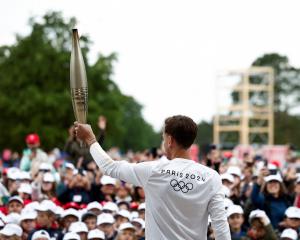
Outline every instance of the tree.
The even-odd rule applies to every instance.
[[[37,132],[41,137],[43,147],[50,149],[54,147],[62,147],[67,137],[67,129],[74,122],[74,118],[69,90],[69,67],[71,43],[71,30],[76,23],[76,18],[64,19],[60,12],[50,12],[45,15],[40,22],[33,18],[29,21],[32,31],[26,36],[16,36],[16,43],[10,46],[0,46],[0,108],[1,116],[0,127],[1,131],[0,148],[11,147],[19,150],[25,147],[24,138],[29,132]],[[95,127],[99,113],[105,115],[108,120],[106,143],[107,148],[113,145],[135,149],[143,148],[147,145],[155,144],[155,133],[152,128],[143,118],[141,113],[142,107],[131,97],[124,95],[112,80],[113,64],[117,59],[116,53],[106,56],[100,54],[95,64],[91,65],[87,60],[87,55],[89,51],[90,41],[87,36],[81,36],[80,42],[86,66],[89,88],[89,108],[88,121]],[[132,122],[139,123],[138,131],[132,128],[130,133],[127,128]],[[137,140],[129,142],[128,135]],[[135,107],[134,111],[131,107]]]
[[[300,70],[290,65],[289,60],[286,56],[283,56],[276,53],[272,53],[270,54],[266,54],[258,58],[253,62],[252,66],[269,66],[274,69],[275,79],[274,93],[275,117],[274,115],[275,123],[275,144],[281,144],[292,143],[300,146],[300,135],[299,131],[300,121],[300,116],[295,114],[293,116],[292,111],[299,105],[300,101]]]

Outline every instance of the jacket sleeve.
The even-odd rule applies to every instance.
[[[264,207],[265,198],[263,194],[263,193],[260,192],[260,187],[259,185],[255,183],[253,186],[252,192],[251,195],[251,200],[254,205],[258,208],[263,209]]]
[[[217,191],[210,200],[208,206],[208,211],[210,215],[215,236],[215,240],[231,240],[231,238],[229,226],[227,220],[225,207],[224,203],[224,199],[225,197],[223,192],[222,191],[222,185],[220,177],[217,173],[216,176],[216,183],[214,184],[214,188],[218,190]]]
[[[265,226],[266,234],[264,238],[266,240],[274,240],[278,239],[274,230],[271,224],[267,224],[269,225]]]
[[[117,178],[123,181],[134,184],[134,185],[143,187],[147,184],[148,180],[151,175],[153,167],[158,164],[158,161],[145,162],[136,164],[134,163],[129,163],[126,161],[115,161],[111,159],[101,147],[97,141],[96,143],[92,144],[90,148],[90,152],[93,158],[98,166],[105,174],[115,178]]]

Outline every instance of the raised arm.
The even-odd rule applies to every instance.
[[[145,186],[152,172],[153,167],[157,164],[157,161],[139,163],[137,164],[129,163],[126,161],[114,161],[101,147],[97,141],[95,136],[90,126],[91,125],[75,123],[75,131],[78,137],[84,141],[90,148],[90,152],[93,158],[98,166],[105,174],[110,176],[135,185],[138,186]]]

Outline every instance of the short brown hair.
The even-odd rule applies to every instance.
[[[178,115],[167,118],[165,121],[164,132],[164,133],[168,134],[174,138],[178,145],[182,146],[183,148],[188,149],[193,143],[197,135],[197,124],[190,118],[186,116]]]

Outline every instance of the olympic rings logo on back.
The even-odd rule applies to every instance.
[[[183,181],[177,181],[176,179],[172,179],[170,182],[170,184],[174,191],[179,192],[177,191],[182,191],[183,193],[187,193],[191,190],[193,189],[193,184],[191,183],[186,183]]]

